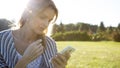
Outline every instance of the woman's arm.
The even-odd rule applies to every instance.
[[[28,61],[27,63],[25,59],[20,59],[17,63],[14,68],[26,68],[26,65],[27,67]]]

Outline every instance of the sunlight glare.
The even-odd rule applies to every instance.
[[[20,17],[24,9],[25,8],[28,1],[29,0],[0,0],[0,10],[1,8],[0,14],[0,18],[6,18],[10,20],[13,19],[17,21]]]

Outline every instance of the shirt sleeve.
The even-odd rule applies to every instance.
[[[1,54],[0,55],[0,68],[9,68],[7,64],[5,62]]]
[[[56,42],[50,37],[46,37],[46,46],[44,54],[43,54],[45,62],[48,68],[53,68],[52,62],[51,64],[50,62],[51,58],[57,54],[57,49]]]

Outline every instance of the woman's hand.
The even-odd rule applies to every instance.
[[[40,40],[38,40],[29,45],[25,51],[22,58],[18,61],[14,68],[26,68],[27,64],[28,64],[42,54],[43,52],[44,47],[43,47],[41,43],[42,42],[41,38]]]
[[[28,62],[26,63],[29,63],[35,59],[43,53],[43,50],[44,48],[41,43],[43,41],[40,39],[36,41],[29,45],[25,51],[22,58],[26,61]]]
[[[54,68],[65,68],[67,64],[67,62],[70,57],[70,53],[68,52],[64,54],[62,54],[58,53],[57,55],[53,56],[52,60],[51,58],[51,63],[53,64]]]

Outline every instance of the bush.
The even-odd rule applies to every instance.
[[[104,41],[102,40],[107,41],[108,39],[105,35],[105,33],[96,33],[98,34],[93,34],[92,37],[92,41]]]
[[[113,37],[114,41],[119,42],[120,42],[120,33],[116,32]]]
[[[52,35],[53,39],[55,39],[57,41],[90,41],[90,36],[85,32],[73,31],[69,31],[71,32],[58,33],[54,33],[56,34]]]
[[[54,40],[59,41],[64,40],[63,33],[59,32],[60,33],[54,33],[56,34],[52,35],[53,39],[56,39]]]

